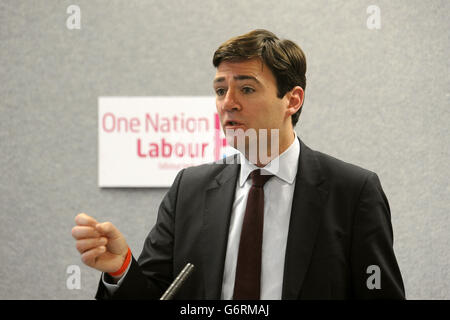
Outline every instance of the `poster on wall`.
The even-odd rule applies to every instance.
[[[98,97],[98,181],[99,187],[170,187],[177,173],[183,168],[213,162],[237,151],[227,145],[216,110],[214,97],[172,97]]]

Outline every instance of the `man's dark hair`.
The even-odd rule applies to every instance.
[[[276,35],[269,31],[261,29],[257,29],[243,35],[232,38],[222,44],[215,52],[213,58],[213,64],[216,68],[224,61],[238,62],[254,58],[260,58],[264,64],[268,66],[274,75],[277,83],[277,96],[281,99],[285,94],[296,86],[300,86],[304,91],[306,86],[306,58],[301,48],[291,40],[280,40]],[[298,121],[301,112],[303,108],[300,108],[296,113],[292,115],[292,123],[294,127]]]

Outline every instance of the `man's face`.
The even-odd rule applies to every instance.
[[[260,59],[256,58],[240,62],[230,62],[224,61],[218,66],[215,78],[213,84],[216,95],[216,107],[225,135],[227,129],[231,129],[235,130],[240,129],[246,130],[251,129],[255,129],[258,135],[260,129],[267,129],[270,138],[270,129],[279,129],[279,140],[280,149],[284,148],[282,144],[291,143],[283,140],[293,138],[293,132],[290,115],[288,110],[289,100],[286,96],[281,99],[277,97],[277,86],[275,77],[267,66]]]

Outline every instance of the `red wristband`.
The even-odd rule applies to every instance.
[[[111,273],[107,273],[111,276],[116,277],[121,275],[127,268],[131,260],[131,251],[129,247],[128,250],[124,263],[118,271]]]

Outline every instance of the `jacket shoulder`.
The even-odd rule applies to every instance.
[[[189,183],[192,185],[200,186],[204,186],[210,183],[215,177],[219,177],[222,172],[229,166],[239,166],[239,158],[234,155],[223,159],[213,162],[203,164],[196,166],[188,167],[182,170],[182,183]]]
[[[312,150],[317,160],[319,161],[322,172],[325,178],[331,179],[332,181],[341,182],[345,184],[360,184],[365,182],[369,177],[377,174],[372,171],[362,167],[342,160],[332,156],[319,151]]]

